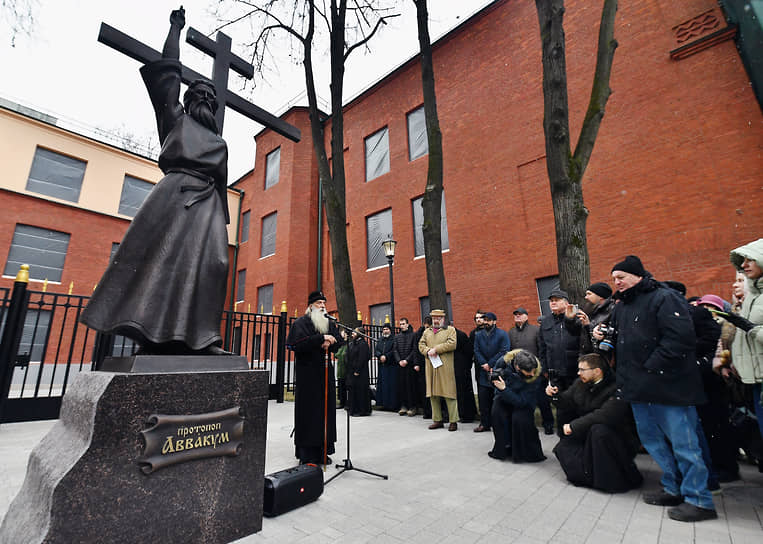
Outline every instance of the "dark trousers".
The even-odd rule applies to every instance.
[[[609,493],[621,493],[640,486],[643,479],[633,460],[633,453],[628,451],[621,437],[606,424],[594,424],[583,441],[564,436],[553,450],[569,481],[577,486],[591,487]]]
[[[398,396],[402,407],[409,409],[416,410],[420,405],[417,380],[418,374],[413,368],[413,364],[409,363],[404,367],[399,367],[398,374]]]
[[[493,405],[494,389],[492,385],[488,386],[478,385],[478,394],[480,417],[480,425],[486,429],[491,429],[491,414]]]
[[[537,393],[537,400],[538,408],[540,411],[542,419],[542,424],[544,428],[552,428],[554,424],[554,418],[550,403],[550,397],[546,395],[545,391],[548,381],[545,377],[541,376],[539,380],[541,384]]]
[[[339,408],[344,408],[346,403],[347,397],[346,379],[340,377],[337,381],[337,391],[339,402]]]
[[[511,457],[514,462],[538,462],[546,459],[542,449],[537,428],[534,423],[534,408],[517,408],[498,399],[493,402],[491,418],[493,423],[494,445],[492,452],[495,458],[504,458]]]
[[[471,367],[463,368],[456,367],[455,373],[457,392],[457,402],[460,421],[467,423],[472,422],[475,418],[477,410],[472,382]]]

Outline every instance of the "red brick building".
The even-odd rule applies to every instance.
[[[729,250],[763,234],[761,208],[763,160],[763,118],[733,40],[736,29],[728,26],[717,3],[711,0],[654,0],[649,2],[621,3],[616,21],[617,48],[611,79],[612,93],[584,182],[592,281],[607,280],[611,266],[627,254],[638,254],[655,277],[686,282],[690,295],[714,292],[728,298],[733,271],[728,261]],[[495,310],[503,327],[510,326],[510,310],[521,304],[537,316],[540,297],[557,272],[553,218],[544,156],[541,47],[534,3],[498,0],[440,39],[433,47],[438,105],[444,147],[445,197],[448,248],[443,261],[456,325],[469,329],[474,308]],[[414,57],[344,106],[348,238],[357,303],[364,317],[383,315],[389,294],[387,262],[376,254],[379,233],[392,235],[398,242],[394,267],[396,315],[418,321],[421,299],[427,295],[424,259],[416,254],[414,200],[424,193],[428,155],[421,153],[420,130],[422,98],[419,62]],[[283,118],[301,128],[304,140],[294,144],[267,130],[258,135],[255,169],[235,184],[242,192],[242,230],[235,271],[246,270],[245,281],[239,282],[236,298],[252,308],[276,306],[286,299],[290,314],[304,307],[307,293],[320,284],[332,303],[334,286],[325,220],[319,249],[318,224],[318,178],[305,109],[293,107]],[[587,104],[594,67],[600,8],[596,3],[569,0],[565,17],[571,131],[574,146]]]

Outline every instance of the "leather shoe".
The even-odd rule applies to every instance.
[[[685,502],[677,506],[668,510],[668,516],[674,520],[686,522],[693,522],[711,519],[715,519],[718,517],[715,509],[705,509]]]
[[[663,506],[677,506],[683,504],[683,498],[679,495],[673,495],[663,491],[647,493],[643,494],[643,501],[648,504]]]
[[[505,455],[504,457],[499,456],[491,450],[491,451],[488,452],[488,456],[494,459],[499,460],[506,460],[506,459]]]
[[[474,428],[473,432],[479,433],[484,432],[490,431],[490,428],[488,427],[484,427],[484,426],[480,424],[480,425],[475,428]]]
[[[442,421],[436,421],[438,422],[434,422],[428,426],[428,430],[429,428],[430,430],[444,428],[444,425]]]
[[[458,427],[456,422],[451,422],[448,427],[448,431],[453,432],[451,431],[456,431]]]

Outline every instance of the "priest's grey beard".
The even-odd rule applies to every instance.
[[[323,334],[327,334],[329,327],[329,321],[324,311],[319,308],[315,308],[311,306],[309,309],[310,318],[317,331]]]
[[[218,134],[218,128],[215,117],[208,103],[203,100],[192,100],[187,103],[186,108],[188,114],[195,120],[210,130]]]

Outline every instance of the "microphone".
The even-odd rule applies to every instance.
[[[338,321],[338,318],[335,317],[330,315],[330,314],[327,313],[323,315],[329,320],[334,322]]]

